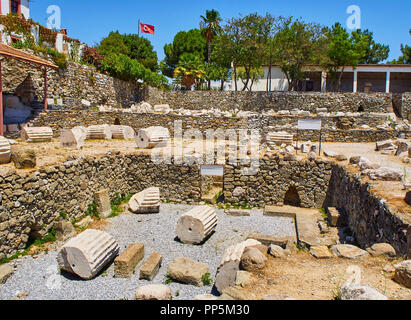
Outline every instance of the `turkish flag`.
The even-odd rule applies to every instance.
[[[144,33],[154,34],[155,32],[155,27],[152,25],[151,25],[140,23],[141,32]]]

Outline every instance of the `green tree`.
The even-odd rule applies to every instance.
[[[387,59],[390,51],[389,46],[381,44],[375,42],[373,38],[373,32],[370,32],[368,29],[363,31],[359,30],[353,32],[352,35],[357,43],[361,43],[364,40],[367,44],[365,51],[365,56],[361,58],[359,64],[377,64]]]
[[[411,47],[407,45],[403,45],[402,43],[401,48],[402,55],[396,60],[392,61],[392,63],[397,64],[411,64]],[[411,28],[409,32],[411,36]]]
[[[192,53],[185,53],[180,56],[179,62],[174,71],[174,78],[176,78],[177,82],[184,85],[189,90],[191,90],[192,85],[195,84],[197,89],[198,89],[204,78],[206,73],[205,66],[203,60],[196,55]]]
[[[206,68],[207,73],[206,76],[207,80],[220,81],[221,85],[220,87],[222,91],[224,88],[224,83],[229,80],[231,73],[231,66],[233,58],[232,53],[230,49],[231,44],[226,41],[229,41],[228,36],[220,35],[215,37],[212,43],[212,52],[211,61],[210,65]]]
[[[174,76],[174,72],[180,60],[181,55],[185,53],[190,53],[195,55],[203,61],[205,61],[207,52],[207,44],[205,39],[199,29],[193,29],[186,32],[182,31],[176,34],[172,43],[164,46],[165,59],[161,63],[161,70],[164,75],[171,78]]]
[[[129,49],[124,42],[124,39],[122,35],[117,31],[112,31],[106,38],[102,39],[97,49],[101,54],[105,55],[114,54],[118,54],[129,55],[130,52]]]
[[[327,34],[328,38],[328,48],[326,54],[325,66],[328,70],[333,79],[337,84],[337,91],[340,91],[342,78],[345,68],[349,66],[356,68],[359,63],[361,63],[366,55],[367,49],[369,43],[367,37],[362,36],[358,36],[359,34],[352,33],[351,35],[337,22]]]
[[[213,9],[214,10],[206,10],[206,16],[201,16],[200,29],[207,43],[207,63],[211,63],[211,55],[212,49],[211,44],[213,40],[221,29],[220,24],[222,20],[219,12]],[[208,83],[208,89],[210,90],[211,85],[211,81],[209,78]],[[209,69],[215,69],[214,67]]]
[[[323,29],[320,25],[312,23],[306,23],[297,19],[294,22],[292,18],[287,18],[284,22],[282,27],[274,37],[272,45],[274,49],[274,62],[279,65],[281,69],[287,78],[289,91],[297,90],[299,81],[303,80],[304,74],[303,68],[308,65],[316,63],[321,53],[321,48],[324,46],[325,40]]]
[[[154,50],[152,45],[150,41],[135,34],[121,34],[117,31],[115,32],[111,32],[106,38],[102,39],[98,47],[98,50],[101,54],[106,55],[115,54],[128,56],[130,58],[138,61],[145,67],[149,69],[154,72],[159,71],[157,54]]]
[[[148,39],[141,37],[135,34],[123,34],[123,40],[129,51],[128,56],[132,59],[134,59],[138,61],[147,68],[154,72],[159,71],[158,60],[157,54],[154,49],[151,43]]]
[[[262,78],[264,77],[264,72],[262,67],[256,68],[251,68],[251,70],[247,72],[245,68],[243,67],[239,67],[237,71],[238,73],[238,77],[242,82],[247,90],[252,91],[252,89],[254,82],[258,81]],[[249,78],[249,84],[246,84],[247,80],[248,76]]]
[[[243,67],[244,71],[242,74],[244,87],[243,85],[242,91],[249,89],[249,84],[252,79],[252,71],[260,68],[264,62],[266,55],[266,43],[269,32],[269,30],[266,18],[261,16],[256,13],[253,13],[246,16],[232,19],[228,21],[224,29],[224,34],[222,37],[227,46],[227,50],[232,58],[233,64],[233,72],[236,92],[238,90],[237,83],[238,76],[237,71],[237,67]]]

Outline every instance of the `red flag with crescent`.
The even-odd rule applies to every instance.
[[[141,32],[144,33],[154,34],[155,32],[155,27],[152,25],[151,25],[140,23]]]

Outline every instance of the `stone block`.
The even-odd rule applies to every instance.
[[[200,244],[214,231],[217,226],[218,219],[217,218],[216,211],[212,208],[208,206],[198,206],[181,216],[177,223],[176,232],[178,237],[183,243],[196,244]]]
[[[138,288],[135,294],[135,299],[138,300],[148,300],[152,301],[159,300],[170,300],[172,299],[172,295],[171,290],[170,288],[164,285],[159,284],[157,285],[149,285]]]
[[[140,279],[145,279],[151,281],[154,279],[158,272],[161,266],[162,262],[162,255],[156,252],[153,252],[149,259],[148,259],[140,269]]]
[[[2,264],[4,265],[0,265],[0,285],[3,284],[5,284],[8,279],[12,276],[14,272],[14,268],[9,264]]]
[[[144,257],[144,244],[131,244],[128,248],[119,255],[114,261],[114,266],[115,276],[125,278],[130,277],[134,273],[135,269],[138,264]]]
[[[247,239],[250,239],[255,240],[266,246],[270,247],[271,245],[275,245],[279,246],[284,249],[286,249],[291,241],[292,243],[293,241],[294,240],[290,237],[277,237],[270,235],[266,235],[257,233],[253,233],[253,234],[248,235]]]
[[[1,136],[0,137],[0,164],[5,164],[10,162],[11,160],[11,146],[9,140]]]
[[[99,217],[104,219],[109,217],[110,216],[112,212],[110,200],[108,192],[108,189],[104,189],[94,194],[94,200],[96,204],[97,211],[99,215]]]
[[[208,266],[203,263],[197,262],[189,258],[184,257],[180,257],[175,259],[169,266],[168,273],[172,279],[182,283],[195,285],[200,287],[203,286],[203,278],[209,271]]]
[[[33,143],[47,142],[51,142],[51,141],[53,137],[53,132],[51,127],[25,127],[21,132],[21,139],[26,142]]]
[[[329,223],[331,227],[339,227],[343,226],[347,224],[347,220],[345,215],[340,213],[340,210],[336,208],[332,207],[328,207],[327,210],[327,214]]]
[[[77,275],[84,280],[90,280],[118,255],[119,250],[119,246],[116,240],[109,234],[98,230],[88,229],[74,238],[68,241],[60,250],[57,256],[57,261],[60,269]]]
[[[31,169],[36,167],[36,154],[34,150],[15,150],[17,151],[13,151],[12,156],[11,158],[14,163],[16,169]]]

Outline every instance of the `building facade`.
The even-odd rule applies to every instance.
[[[344,92],[377,92],[398,93],[411,92],[411,65],[400,65],[383,64],[379,65],[360,65],[355,68],[345,66],[341,82],[340,90]],[[305,68],[304,73],[304,79],[299,85],[299,90],[304,91],[320,91],[324,92],[331,91],[336,91],[336,85],[328,73],[317,66],[310,66]],[[289,85],[286,77],[279,66],[271,66],[271,79],[269,79],[269,66],[263,65],[264,77],[253,84],[251,91],[267,91],[271,84],[271,91],[288,91]],[[240,79],[237,83],[238,90],[242,90],[244,85]],[[232,81],[231,90],[235,90],[235,83],[233,78]]]
[[[5,15],[9,14],[10,13],[14,13],[20,16],[24,16],[25,19],[29,19],[30,17],[29,0],[0,0],[0,5],[1,3],[0,10],[0,14]]]

